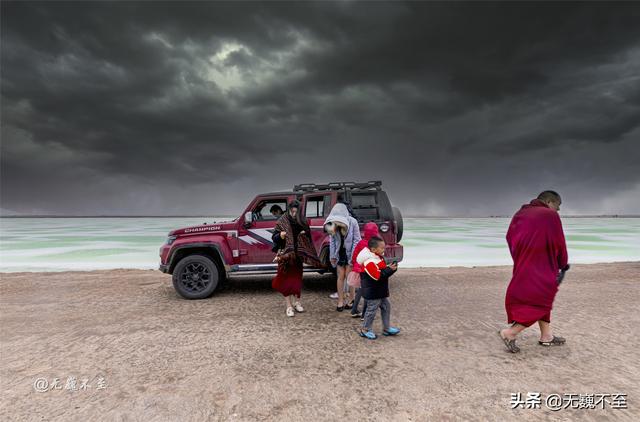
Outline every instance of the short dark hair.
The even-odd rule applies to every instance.
[[[377,236],[373,236],[368,240],[368,244],[367,245],[369,249],[376,248],[382,242],[384,242],[385,241],[381,238]]]
[[[544,202],[549,201],[557,202],[561,202],[561,200],[560,195],[556,192],[551,190],[547,190],[542,192],[538,195],[537,199]]]
[[[276,205],[271,206],[270,211],[272,213],[279,211],[281,213],[283,213],[283,211],[281,207],[279,205],[275,204]]]

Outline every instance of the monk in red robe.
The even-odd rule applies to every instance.
[[[512,325],[499,333],[509,351],[516,354],[520,350],[516,343],[516,337],[521,331],[537,322],[541,332],[539,344],[544,346],[563,345],[566,339],[552,335],[550,324],[550,314],[558,288],[558,276],[568,269],[568,258],[562,224],[558,213],[561,203],[561,197],[554,191],[545,191],[529,203],[522,206],[512,219],[507,235],[507,240],[514,263],[512,279],[507,289],[505,303],[508,321]]]

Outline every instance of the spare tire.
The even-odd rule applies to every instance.
[[[396,238],[397,242],[400,242],[402,238],[403,234],[403,218],[400,211],[397,207],[393,207],[393,214],[395,222],[396,228]]]

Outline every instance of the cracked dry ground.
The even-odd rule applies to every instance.
[[[86,272],[1,274],[1,420],[340,420],[506,420],[516,417],[526,420],[640,420],[640,344],[639,335],[640,263],[573,265],[557,297],[552,319],[557,334],[567,337],[567,346],[546,349],[537,345],[538,328],[528,330],[519,342],[522,351],[518,356],[506,353],[496,331],[505,324],[504,295],[511,267],[401,269],[392,279],[392,320],[404,330],[398,337],[365,341],[353,331],[360,321],[349,318],[348,312],[338,313],[328,295],[332,290],[329,278],[308,277],[302,299],[307,312],[286,318],[282,298],[270,288],[270,278],[235,279],[225,290],[204,301],[185,301],[175,293],[169,276],[156,271],[124,270]],[[628,409],[584,410],[510,409],[511,393],[543,393],[627,393]],[[40,377],[48,379],[91,378],[88,389],[35,392],[33,382]],[[96,388],[99,376],[104,378],[106,388]]]

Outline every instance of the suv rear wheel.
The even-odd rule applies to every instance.
[[[201,299],[209,297],[214,291],[218,285],[220,280],[220,272],[215,262],[208,257],[203,255],[188,255],[180,260],[174,269],[172,278],[175,290],[183,297],[187,299]]]
[[[403,233],[403,219],[400,211],[397,207],[393,207],[393,213],[394,219],[396,222],[397,231],[396,236],[396,240],[398,243],[402,239]]]

